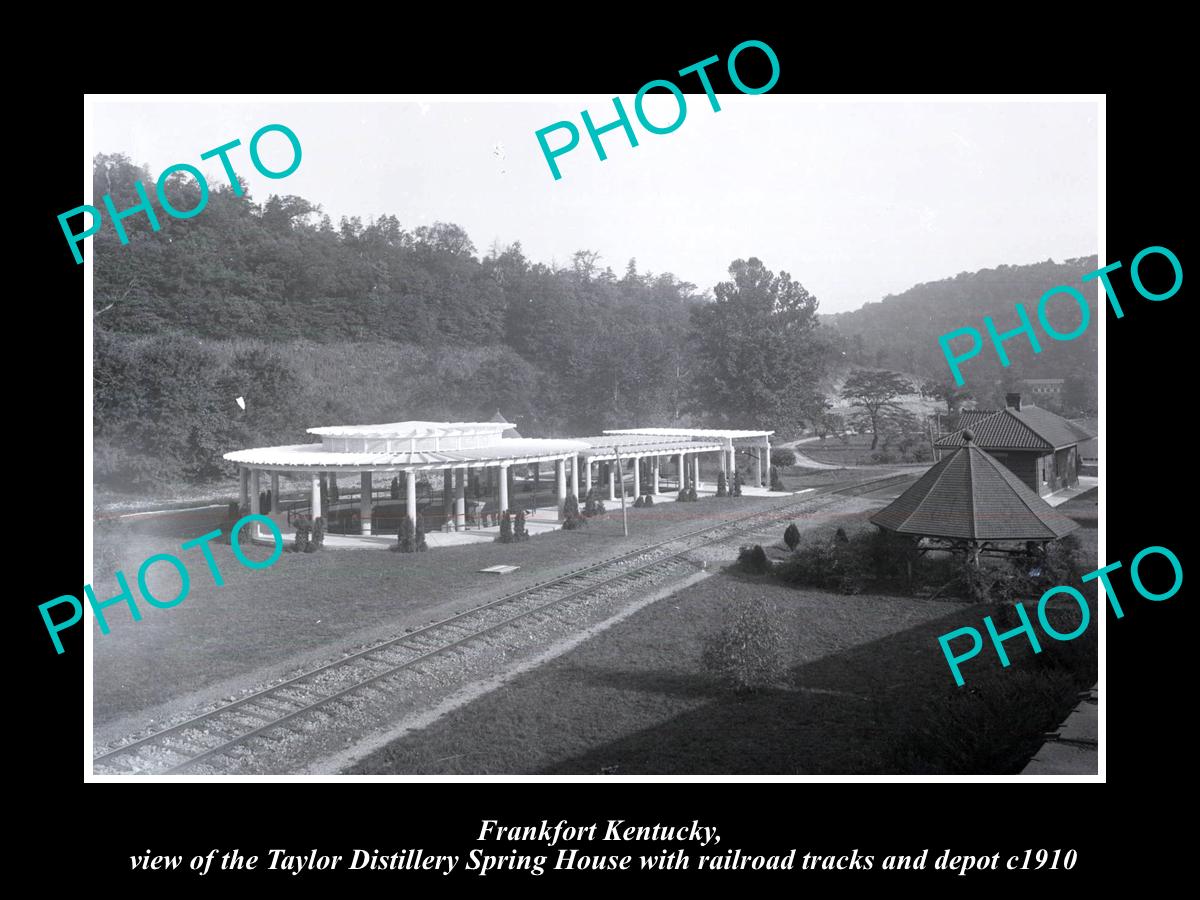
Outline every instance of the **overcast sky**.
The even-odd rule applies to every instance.
[[[599,162],[578,114],[588,108],[597,127],[615,118],[611,97],[591,96],[543,101],[466,102],[130,101],[98,101],[92,115],[93,152],[124,152],[157,173],[177,161],[197,165],[212,181],[227,181],[219,161],[200,162],[200,153],[239,138],[230,160],[259,202],[271,193],[296,194],[321,205],[332,218],[394,214],[407,229],[441,220],[462,224],[483,256],[492,243],[520,240],[530,260],[567,264],[576,249],[593,249],[619,276],[631,256],[642,271],[668,272],[710,290],[734,259],[758,255],[771,270],[786,270],[818,297],[822,312],[845,311],[921,283],[987,267],[1088,255],[1097,252],[1097,112],[1093,103],[912,103],[814,102],[786,95],[718,95],[722,111],[713,112],[704,94],[687,95],[687,119],[670,135],[650,135],[634,118],[632,97],[622,97],[640,144],[632,149],[620,128],[602,136],[609,159]],[[304,150],[300,168],[285,179],[269,180],[253,170],[246,146],[259,126],[280,122],[295,131]],[[563,178],[555,182],[534,137],[537,130],[567,118],[582,131],[579,147],[557,159]],[[678,114],[673,97],[650,96],[645,108],[650,121],[665,126]],[[272,134],[262,144],[264,162],[281,169],[289,159],[285,138]],[[548,138],[555,148],[568,137],[561,130]]]

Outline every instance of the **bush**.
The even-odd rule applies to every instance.
[[[530,536],[526,527],[526,514],[524,509],[518,509],[515,513],[513,538],[514,542],[519,542],[528,540]]]
[[[638,496],[635,500],[633,504],[632,504],[634,508],[640,508],[644,505],[642,496]]]
[[[751,546],[742,546],[739,551],[737,566],[745,573],[758,575],[771,573],[772,565],[760,544]]]
[[[500,521],[500,531],[495,541],[506,544],[514,542],[514,538],[511,513],[506,510],[503,514]]]
[[[604,514],[606,509],[603,503],[599,498],[594,487],[588,490],[585,500],[585,506],[583,512],[584,516],[589,517]]]
[[[564,520],[562,526],[563,530],[573,530],[584,527],[587,523],[586,519],[580,512],[578,502],[574,494],[568,493],[567,497],[564,503],[563,514]]]
[[[718,477],[716,497],[721,498],[728,496],[725,473],[723,471],[718,473]]]
[[[325,532],[325,521],[324,517],[316,517],[312,523],[312,535],[308,552],[313,552],[323,549]]]
[[[785,530],[783,538],[784,542],[790,551],[794,551],[800,540],[800,533],[795,523],[790,523]]]
[[[645,494],[643,506],[654,506],[654,499],[652,494]]]
[[[742,496],[742,490],[741,490],[743,482],[740,472],[735,469],[733,480],[732,488],[730,492],[730,497],[738,497]]]
[[[291,549],[294,552],[312,552],[310,546],[311,542],[312,520],[308,515],[300,515],[295,518],[294,525],[295,530],[293,543]]]
[[[772,467],[794,466],[796,463],[795,451],[787,448],[773,448],[770,453],[770,461]]]
[[[717,681],[739,691],[753,691],[778,685],[785,680],[786,670],[783,655],[783,630],[778,612],[773,605],[759,598],[740,598],[731,592],[731,601],[722,628],[705,638],[701,661],[702,669]]]
[[[770,490],[775,491],[783,492],[787,490],[783,484],[778,469],[773,467],[771,470],[770,479]]]
[[[418,526],[414,526],[408,515],[403,515],[400,520],[397,544],[391,546],[390,550],[408,553],[428,550],[424,531]]]
[[[921,575],[923,559],[917,555],[915,540],[879,529],[848,536],[839,528],[835,533],[816,536],[796,546],[792,557],[775,567],[777,575],[787,583],[835,591],[847,594],[856,594],[868,589],[908,589],[910,565],[914,581]]]

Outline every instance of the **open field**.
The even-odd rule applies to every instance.
[[[1043,736],[1072,709],[1078,692],[1094,682],[1095,631],[1034,658],[1016,648],[1011,669],[982,658],[969,672],[967,688],[957,689],[935,638],[965,624],[978,625],[987,607],[874,595],[843,596],[719,574],[647,608],[564,655],[375,752],[347,771],[354,773],[596,773],[627,774],[760,773],[1017,772],[1036,750]],[[703,642],[735,597],[764,596],[777,607],[786,636],[789,681],[777,688],[751,694],[732,693],[714,682],[699,665]]]
[[[888,453],[893,457],[892,462],[905,462],[899,450],[894,446],[895,440],[885,451],[884,438],[880,436],[879,445],[875,451],[871,450],[872,437],[868,435],[845,435],[841,437],[830,437],[816,441],[807,442],[798,446],[797,450],[815,461],[840,466],[859,466],[875,464],[880,462],[872,457],[874,453]],[[924,447],[926,453],[930,454],[927,438],[923,435],[912,435],[916,443],[913,448]],[[931,463],[931,454],[924,461]],[[910,458],[907,462],[919,462]]]

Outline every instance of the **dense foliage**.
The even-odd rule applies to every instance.
[[[1080,277],[1098,268],[1095,255],[1056,263],[1052,260],[1029,265],[1004,265],[916,286],[878,302],[868,302],[858,309],[823,318],[843,338],[848,361],[857,365],[891,369],[944,383],[953,379],[938,343],[937,336],[969,325],[983,332],[983,316],[992,317],[1001,333],[1019,326],[1014,304],[1022,303],[1038,334],[1043,352],[1035,355],[1025,335],[1004,343],[1013,364],[1004,369],[985,337],[985,350],[962,366],[966,384],[983,406],[1002,406],[1005,389],[1016,388],[1021,378],[1065,378],[1071,396],[1065,399],[1072,410],[1082,410],[1095,403],[1097,372],[1098,324],[1094,281],[1084,287]],[[1063,343],[1046,337],[1037,323],[1037,304],[1042,295],[1059,284],[1079,288],[1088,302],[1092,321],[1083,335]],[[1060,334],[1072,331],[1080,321],[1079,308],[1068,299],[1060,298],[1049,302],[1047,318]]]

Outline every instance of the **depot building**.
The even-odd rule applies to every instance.
[[[701,482],[701,460],[705,459],[710,479],[720,472],[731,482],[735,468],[742,473],[744,494],[769,494],[771,431],[668,428],[613,429],[596,436],[573,438],[525,438],[498,413],[490,422],[412,422],[307,428],[320,442],[239,450],[223,456],[240,467],[241,508],[274,518],[285,532],[300,515],[325,518],[328,546],[360,546],[396,535],[404,515],[425,533],[430,546],[469,542],[465,538],[490,540],[503,511],[525,510],[530,532],[558,527],[568,496],[612,501],[649,494],[668,499],[683,486],[694,486],[700,494],[715,489],[715,481]]]

